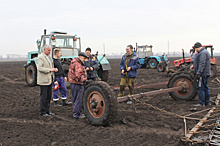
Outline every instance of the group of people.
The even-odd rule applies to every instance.
[[[60,60],[61,55],[61,50],[57,48],[54,49],[54,53],[53,60],[50,56],[52,49],[51,45],[45,45],[42,53],[38,56],[37,63],[37,83],[40,87],[40,115],[45,117],[55,115],[55,114],[50,112],[50,104],[52,93],[53,91],[53,96],[54,106],[64,106],[68,105],[73,104],[73,118],[77,119],[79,118],[83,118],[84,116],[81,111],[82,111],[82,99],[84,88],[84,84],[85,86],[87,80],[96,80],[96,71],[98,67],[98,63],[95,57],[91,56],[91,49],[89,48],[86,49],[86,53],[82,52],[79,53],[77,58],[74,58],[71,62],[69,69],[68,76],[68,81],[70,82],[71,86],[70,85],[71,90],[72,102],[67,102],[67,89],[65,83],[67,79],[64,74]],[[59,104],[59,90],[61,94],[62,104]]]
[[[68,80],[72,84],[70,86],[71,90],[72,102],[67,102],[67,90],[65,85],[65,81],[67,81],[67,79],[64,74],[61,63],[59,59],[61,55],[61,49],[55,49],[53,59],[50,56],[52,48],[48,45],[44,45],[44,51],[38,56],[37,63],[38,74],[37,80],[37,84],[40,85],[40,115],[45,116],[50,116],[55,114],[49,111],[50,106],[50,102],[53,88],[53,100],[55,106],[60,106],[59,102],[58,104],[59,99],[58,92],[61,91],[62,104],[63,106],[73,104],[73,118],[77,119],[85,117],[82,113],[82,99],[85,83],[86,85],[87,80],[96,80],[96,71],[98,68],[98,63],[95,57],[91,55],[91,49],[87,48],[85,52],[80,52],[77,57],[72,60],[70,65],[68,75]],[[194,69],[195,78],[197,81],[197,90],[199,97],[199,103],[195,106],[205,106],[210,105],[210,97],[209,93],[208,82],[210,75],[210,55],[206,49],[202,47],[201,43],[196,42],[193,47],[195,53],[193,57],[193,64],[190,69]],[[129,95],[132,95],[134,91],[134,85],[138,70],[141,67],[139,58],[133,50],[133,46],[129,44],[126,48],[126,53],[122,56],[120,64],[121,75],[120,88],[118,98],[124,96],[124,91],[127,84],[129,88]],[[58,84],[59,86],[59,91],[55,89]],[[132,103],[129,100],[128,103]]]

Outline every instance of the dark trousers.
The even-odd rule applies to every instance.
[[[199,104],[204,105],[210,103],[210,96],[208,84],[209,78],[209,76],[204,76],[200,78],[200,80],[201,81],[197,80],[197,92],[199,96]],[[198,82],[201,82],[201,86],[200,83]]]
[[[65,81],[63,77],[60,77],[56,78],[56,80],[57,81],[59,85],[59,89],[58,90],[54,90],[55,85],[54,82],[52,83],[53,93],[53,99],[54,101],[58,101],[59,99],[59,95],[58,97],[59,90],[61,92],[61,96],[62,100],[65,100],[67,97],[67,89],[65,83]]]
[[[40,113],[41,115],[47,113],[51,112],[49,110],[50,106],[50,102],[52,93],[52,84],[48,85],[40,85]]]
[[[84,85],[74,84],[71,83],[71,87],[70,85],[72,98],[73,108],[73,118],[79,118],[81,116],[82,106],[82,100],[84,89]]]

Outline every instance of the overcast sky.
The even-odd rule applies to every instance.
[[[82,51],[87,47],[91,47],[93,52],[98,51],[103,54],[103,43],[105,43],[105,49],[108,54],[125,52],[126,45],[131,44],[135,46],[136,42],[141,45],[153,45],[154,52],[167,52],[168,48],[168,39],[169,43],[170,52],[177,51],[181,52],[183,47],[187,52],[197,40],[203,44],[213,44],[216,52],[220,52],[220,0],[107,0],[109,1],[101,0],[35,0],[0,0],[1,3],[0,8],[0,41],[0,55],[13,54],[18,54],[25,55],[29,51],[33,51],[37,50],[36,41],[43,34],[43,30],[46,29],[50,32],[55,30],[68,32],[70,34],[76,34],[82,39]]]

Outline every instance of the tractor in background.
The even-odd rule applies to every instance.
[[[146,45],[138,46],[136,42],[136,49],[135,51],[140,60],[141,66],[143,68],[147,67],[151,69],[156,69],[157,67],[158,72],[164,72],[166,69],[166,67],[169,61],[168,60],[167,56],[164,55],[160,56],[153,56],[152,47],[154,46],[150,45]]]
[[[190,70],[190,65],[192,64],[191,61],[191,57],[189,57],[190,58],[185,58],[184,51],[182,48],[182,53],[183,57],[182,59],[174,60],[174,67],[180,70],[180,71],[184,71],[182,70],[186,71]],[[213,49],[214,51],[213,45],[205,45],[201,46],[203,47],[207,50],[209,51],[210,55],[211,71],[211,76],[209,77],[212,77],[216,75],[217,69],[217,60],[213,55]],[[194,53],[193,49],[190,49],[191,56],[192,56],[193,52]]]
[[[78,53],[81,52],[81,43],[80,39],[81,38],[76,35],[70,35],[65,32],[62,32],[54,31],[48,34],[47,35],[46,30],[44,30],[44,34],[42,36],[41,34],[41,39],[36,41],[37,45],[38,51],[34,51],[28,52],[27,62],[28,63],[24,65],[25,73],[25,79],[28,86],[36,86],[37,84],[37,60],[38,54],[42,53],[43,51],[44,45],[47,44],[52,46],[52,53],[50,54],[51,58],[53,57],[55,48],[59,48],[61,50],[62,56],[60,59],[61,61],[63,70],[66,77],[68,78],[68,73],[70,64],[72,59],[76,57],[78,57]],[[98,63],[99,67],[97,71],[97,73],[102,81],[107,81],[108,77],[108,72],[111,68],[111,67],[108,61],[105,57],[105,55],[101,56],[96,56]],[[65,86],[69,87],[70,83],[67,81]]]

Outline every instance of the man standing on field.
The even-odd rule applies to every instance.
[[[128,45],[126,48],[126,54],[122,56],[122,58],[120,64],[121,74],[120,91],[118,95],[118,97],[120,97],[124,96],[124,90],[126,86],[126,84],[128,84],[129,90],[129,95],[131,95],[133,94],[135,78],[137,77],[137,72],[141,65],[140,66],[140,61],[136,54],[133,51],[133,47],[132,45]],[[128,101],[128,104],[132,103],[130,102],[132,101]]]
[[[40,115],[43,116],[48,116],[55,115],[55,114],[50,112],[49,107],[50,109],[50,102],[52,94],[52,83],[54,80],[55,79],[54,72],[56,72],[59,70],[56,68],[54,68],[53,61],[51,57],[49,56],[51,52],[52,49],[51,46],[45,44],[43,52],[38,56],[37,61],[37,84],[40,85]]]

